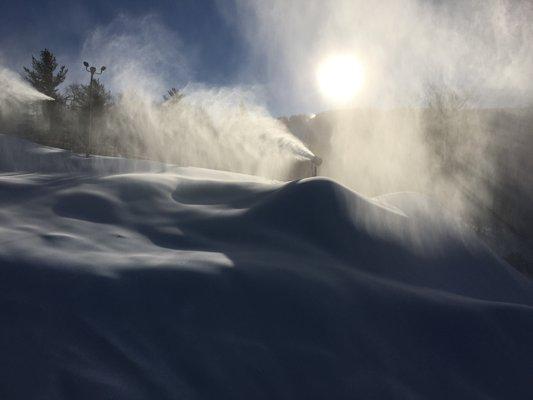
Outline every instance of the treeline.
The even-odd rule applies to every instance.
[[[38,57],[32,56],[31,65],[23,67],[22,75],[27,82],[38,91],[53,99],[55,101],[40,101],[34,104],[19,108],[11,117],[11,122],[7,128],[9,132],[36,142],[47,145],[71,150],[79,153],[88,152],[92,154],[109,155],[126,155],[131,147],[128,142],[128,138],[118,138],[116,132],[106,135],[105,118],[112,112],[117,100],[97,76],[92,81],[92,88],[87,75],[87,83],[73,83],[65,87],[64,83],[70,70],[64,65],[59,65],[54,54],[48,49],[43,49]],[[178,90],[172,87],[162,98],[166,101],[172,98],[180,100],[184,95]],[[93,140],[89,140],[89,120],[92,115],[92,131]]]

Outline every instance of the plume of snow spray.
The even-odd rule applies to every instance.
[[[52,101],[53,99],[39,92],[33,88],[16,73],[6,68],[0,66],[0,107],[4,107],[10,105],[15,105],[23,103],[38,101]]]
[[[290,134],[281,122],[269,116],[264,109],[252,103],[235,103],[234,98],[242,98],[241,93],[234,89],[205,89],[191,91],[185,98],[178,101],[170,100],[162,104],[151,101],[148,96],[131,90],[124,93],[117,102],[109,114],[101,131],[101,136],[114,137],[126,144],[126,152],[133,154],[146,154],[150,158],[181,165],[218,169],[258,175],[278,179],[288,179],[295,175],[295,170],[300,165],[308,165],[314,156],[299,139]]]
[[[161,104],[161,96],[175,81],[189,81],[189,69],[180,40],[155,17],[131,18],[121,15],[106,27],[99,27],[86,40],[83,50],[83,58],[97,60],[108,67],[104,79],[109,86],[120,94],[114,107],[96,133],[97,141],[111,138],[124,144],[125,152],[129,155],[143,154],[155,159],[184,166],[192,166],[226,170],[259,175],[277,179],[288,179],[298,176],[298,169],[309,167],[314,155],[301,141],[291,134],[281,122],[270,116],[265,107],[260,106],[252,90],[239,88],[209,88],[196,84],[189,84],[185,89],[185,97],[177,102],[175,98]]]
[[[16,73],[6,68],[0,66],[0,133],[7,133],[26,129],[29,120],[28,116],[36,110],[34,106],[37,102],[48,101],[52,101],[53,99],[37,91],[26,82]],[[42,124],[43,120],[37,123]]]

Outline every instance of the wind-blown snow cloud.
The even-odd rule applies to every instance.
[[[530,22],[533,16],[533,4],[527,1],[491,0],[473,0],[457,2],[431,2],[416,0],[399,1],[387,0],[376,3],[359,0],[297,0],[289,2],[277,0],[267,2],[235,0],[231,22],[241,26],[242,35],[249,44],[253,62],[247,66],[245,72],[258,71],[265,74],[276,109],[313,112],[330,106],[317,94],[314,71],[319,61],[332,52],[347,51],[355,53],[364,64],[367,77],[364,89],[354,101],[355,106],[402,106],[419,104],[426,84],[430,82],[462,88],[476,94],[479,104],[484,106],[522,104],[531,100],[533,56],[533,28]]]
[[[533,4],[528,1],[490,0],[472,0],[457,2],[431,2],[418,0],[369,2],[362,0],[273,0],[268,2],[236,0],[229,6],[219,3],[229,22],[239,25],[242,36],[249,46],[251,63],[244,67],[243,74],[263,74],[273,109],[297,112],[314,112],[335,108],[333,104],[319,94],[315,73],[317,67],[324,58],[333,53],[344,52],[354,53],[364,66],[365,81],[360,92],[347,107],[360,110],[355,113],[341,112],[323,117],[320,134],[326,133],[327,148],[317,155],[325,158],[321,173],[343,182],[355,190],[371,195],[400,190],[416,190],[440,194],[443,202],[463,208],[465,188],[490,204],[490,196],[485,186],[486,182],[495,180],[495,161],[488,149],[487,127],[474,114],[454,120],[451,134],[456,142],[455,152],[475,173],[450,179],[440,176],[440,163],[427,139],[427,116],[420,109],[428,104],[428,86],[444,93],[449,90],[468,100],[467,107],[519,107],[530,104],[533,97],[533,27],[530,22],[533,17]],[[409,111],[386,112],[396,108],[411,109]]]
[[[18,103],[31,102],[42,100],[53,100],[53,99],[37,91],[26,82],[16,73],[4,67],[0,66],[0,107],[7,105],[9,103],[14,105]]]
[[[108,25],[96,27],[94,31],[89,34],[83,45],[79,62],[85,60],[97,66],[105,65],[107,69],[101,79],[108,82],[112,90],[119,93],[128,90],[135,89],[149,95],[154,99],[159,99],[171,85],[178,85],[186,82],[191,70],[189,66],[191,54],[187,53],[182,41],[177,34],[169,29],[154,15],[148,15],[141,17],[131,17],[123,14],[118,16]]]
[[[107,68],[101,79],[118,95],[116,103],[99,136],[132,137],[129,153],[134,155],[141,149],[158,159],[185,165],[231,170],[236,172],[253,173],[275,178],[287,178],[292,164],[310,160],[315,156],[276,119],[272,118],[261,102],[257,91],[249,87],[207,87],[201,83],[194,82],[191,66],[195,62],[192,50],[183,44],[179,37],[171,31],[155,16],[133,18],[121,15],[107,26],[98,27],[88,37],[82,49],[82,57],[98,67],[105,64]],[[161,106],[162,96],[169,88],[174,86],[182,88],[185,98],[178,102],[174,99]]]
[[[23,122],[24,116],[32,109],[31,105],[44,101],[52,101],[53,99],[37,91],[18,74],[0,65],[0,127],[3,131],[11,129]]]

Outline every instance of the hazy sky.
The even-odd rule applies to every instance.
[[[87,38],[98,28],[106,27],[121,15],[126,16],[132,21],[149,15],[171,34],[175,34],[176,39],[190,64],[189,79],[214,85],[229,85],[241,82],[240,65],[246,57],[244,47],[237,30],[229,24],[213,0],[156,0],[150,1],[128,0],[94,0],[90,1],[72,0],[25,0],[19,1],[3,0],[0,16],[0,56],[4,64],[13,69],[20,69],[23,64],[27,65],[31,59],[31,54],[36,54],[46,46],[55,52],[60,63],[67,63],[72,74],[79,66],[70,64],[79,55]],[[128,28],[131,32],[135,30],[133,21]],[[97,63],[106,61],[102,60],[88,60]],[[175,85],[183,83],[176,79]]]
[[[69,82],[88,79],[80,64],[85,59],[96,64],[107,64],[108,70],[102,79],[117,93],[126,84],[119,71],[127,69],[127,85],[138,79],[144,88],[155,95],[172,86],[180,87],[190,82],[208,87],[244,88],[253,91],[274,115],[314,112],[338,106],[327,102],[317,89],[315,71],[321,60],[333,52],[352,52],[360,58],[365,70],[365,81],[360,93],[350,106],[366,107],[381,106],[405,106],[418,103],[425,84],[440,84],[471,92],[481,106],[521,105],[531,101],[533,62],[533,2],[526,0],[382,0],[374,3],[362,0],[92,0],[3,0],[0,16],[0,63],[16,71],[29,64],[32,55],[47,47],[54,51],[60,63],[69,66]]]

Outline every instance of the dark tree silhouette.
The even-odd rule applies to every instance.
[[[84,112],[88,111],[90,103],[90,85],[76,84],[72,84],[67,88],[65,100],[71,109]],[[93,80],[92,97],[92,102],[93,112],[98,113],[104,111],[104,109],[112,104],[112,95],[98,79]]]
[[[89,132],[87,131],[89,124],[89,111],[91,106],[90,85],[76,84],[71,84],[67,89],[65,93],[65,99],[67,107],[73,116],[77,116],[77,128],[74,130],[72,138],[79,146],[87,151],[87,140]],[[93,148],[92,152],[101,152],[103,144],[101,142],[106,139],[101,136],[103,127],[102,125],[105,113],[108,108],[112,106],[112,95],[99,80],[95,79],[92,84],[92,118],[93,130],[99,132],[95,135],[101,138],[92,145],[101,147],[99,148]]]
[[[64,100],[58,90],[58,86],[64,82],[68,71],[65,66],[61,66],[57,72],[58,64],[54,55],[51,51],[45,48],[41,51],[38,59],[32,56],[32,64],[31,68],[23,67],[25,78],[36,90],[54,99],[56,101],[44,101],[42,106],[43,114],[48,123],[48,139],[57,136],[61,126],[62,115],[61,114],[61,106]]]
[[[23,67],[25,74],[25,79],[38,91],[56,100],[61,100],[61,96],[58,91],[58,86],[64,82],[68,69],[64,66],[60,66],[58,73],[55,72],[58,67],[58,64],[54,55],[50,50],[45,49],[40,52],[39,60],[32,56],[32,64],[31,68]]]
[[[465,165],[472,161],[465,151],[466,144],[470,144],[473,139],[469,132],[471,122],[468,114],[464,112],[472,98],[470,93],[457,91],[449,87],[430,84],[426,86],[426,98],[427,108],[424,115],[425,137],[435,157],[435,165],[440,173],[450,177],[464,173]]]
[[[171,100],[174,101],[179,102],[185,95],[180,90],[173,87],[167,91],[167,94],[163,95],[164,100],[167,101]]]

